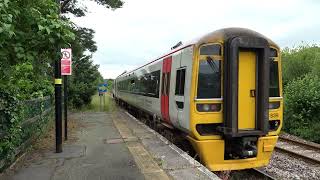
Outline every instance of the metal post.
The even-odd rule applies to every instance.
[[[67,83],[68,76],[63,76],[64,80],[63,78],[64,82],[64,130],[65,140],[68,140],[68,124],[67,113],[68,109],[67,111],[68,105],[68,95],[67,91],[68,81]]]
[[[104,109],[106,105],[105,102],[105,94],[107,93],[104,93],[103,96],[103,104],[104,108],[103,106]]]
[[[61,97],[62,89],[61,68],[61,64],[60,60],[56,61],[55,62],[55,115],[56,141],[56,152],[58,153],[62,152],[62,95]]]
[[[102,96],[99,92],[100,104],[100,111],[102,111]]]
[[[62,151],[62,99],[61,95],[62,91],[62,87],[61,70],[61,61],[58,57],[55,61],[55,124],[56,142],[56,153],[61,153]],[[60,13],[60,0],[56,0],[59,5],[59,15]],[[60,48],[58,47],[57,49],[60,54]]]

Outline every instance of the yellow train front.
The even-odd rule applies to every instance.
[[[193,75],[190,99],[194,99],[190,104],[190,124],[191,132],[188,136],[189,141],[199,154],[201,162],[206,165],[212,171],[233,170],[266,166],[269,162],[272,153],[276,144],[282,124],[283,105],[282,96],[282,87],[280,51],[278,46],[270,40],[256,32],[244,29],[238,29],[233,28],[217,31],[201,39],[196,43],[194,57]]]
[[[115,79],[114,97],[119,104],[147,117],[152,124],[162,125],[175,133],[187,138],[199,156],[202,163],[212,171],[233,170],[265,166],[269,161],[278,137],[282,124],[282,114],[283,110],[280,49],[276,44],[266,37],[251,30],[239,28],[228,28],[212,32],[187,44],[178,44],[168,53],[132,71],[123,73]]]

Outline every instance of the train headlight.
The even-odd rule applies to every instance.
[[[210,108],[209,104],[203,104],[203,108],[202,106],[203,111],[207,112],[211,109]]]
[[[280,106],[280,102],[278,101],[276,102],[269,102],[269,109],[278,109]]]
[[[280,120],[270,120],[269,123],[269,131],[276,131],[280,126]]]
[[[213,103],[209,103],[211,104],[198,104],[196,105],[197,111],[202,112],[217,112],[221,110],[221,104]]]

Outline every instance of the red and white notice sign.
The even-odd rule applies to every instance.
[[[61,49],[62,58],[61,61],[61,75],[71,75],[72,73],[72,49],[70,48],[66,48],[68,49]]]

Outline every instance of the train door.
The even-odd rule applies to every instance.
[[[239,63],[238,86],[238,130],[252,130],[256,128],[256,72],[256,60],[257,54],[253,51],[249,51],[239,50]]]
[[[171,89],[172,93],[172,98],[170,111],[172,116],[174,115],[173,122],[176,121],[176,124],[182,129],[188,130],[190,125],[189,121],[190,107],[190,89],[191,85],[192,65],[192,48],[188,48],[181,50],[181,53],[177,54],[172,65],[173,73],[172,84],[173,88]]]
[[[175,94],[175,99],[174,97],[177,113],[177,117],[179,124],[179,126],[182,126],[184,119],[185,102],[185,83],[186,71],[186,67],[182,66],[184,67],[179,67],[176,71],[176,75]]]
[[[169,107],[170,83],[171,70],[172,60],[172,56],[168,57],[163,60],[162,74],[162,78],[161,95],[161,114],[163,119],[166,123],[171,124],[169,111]]]

